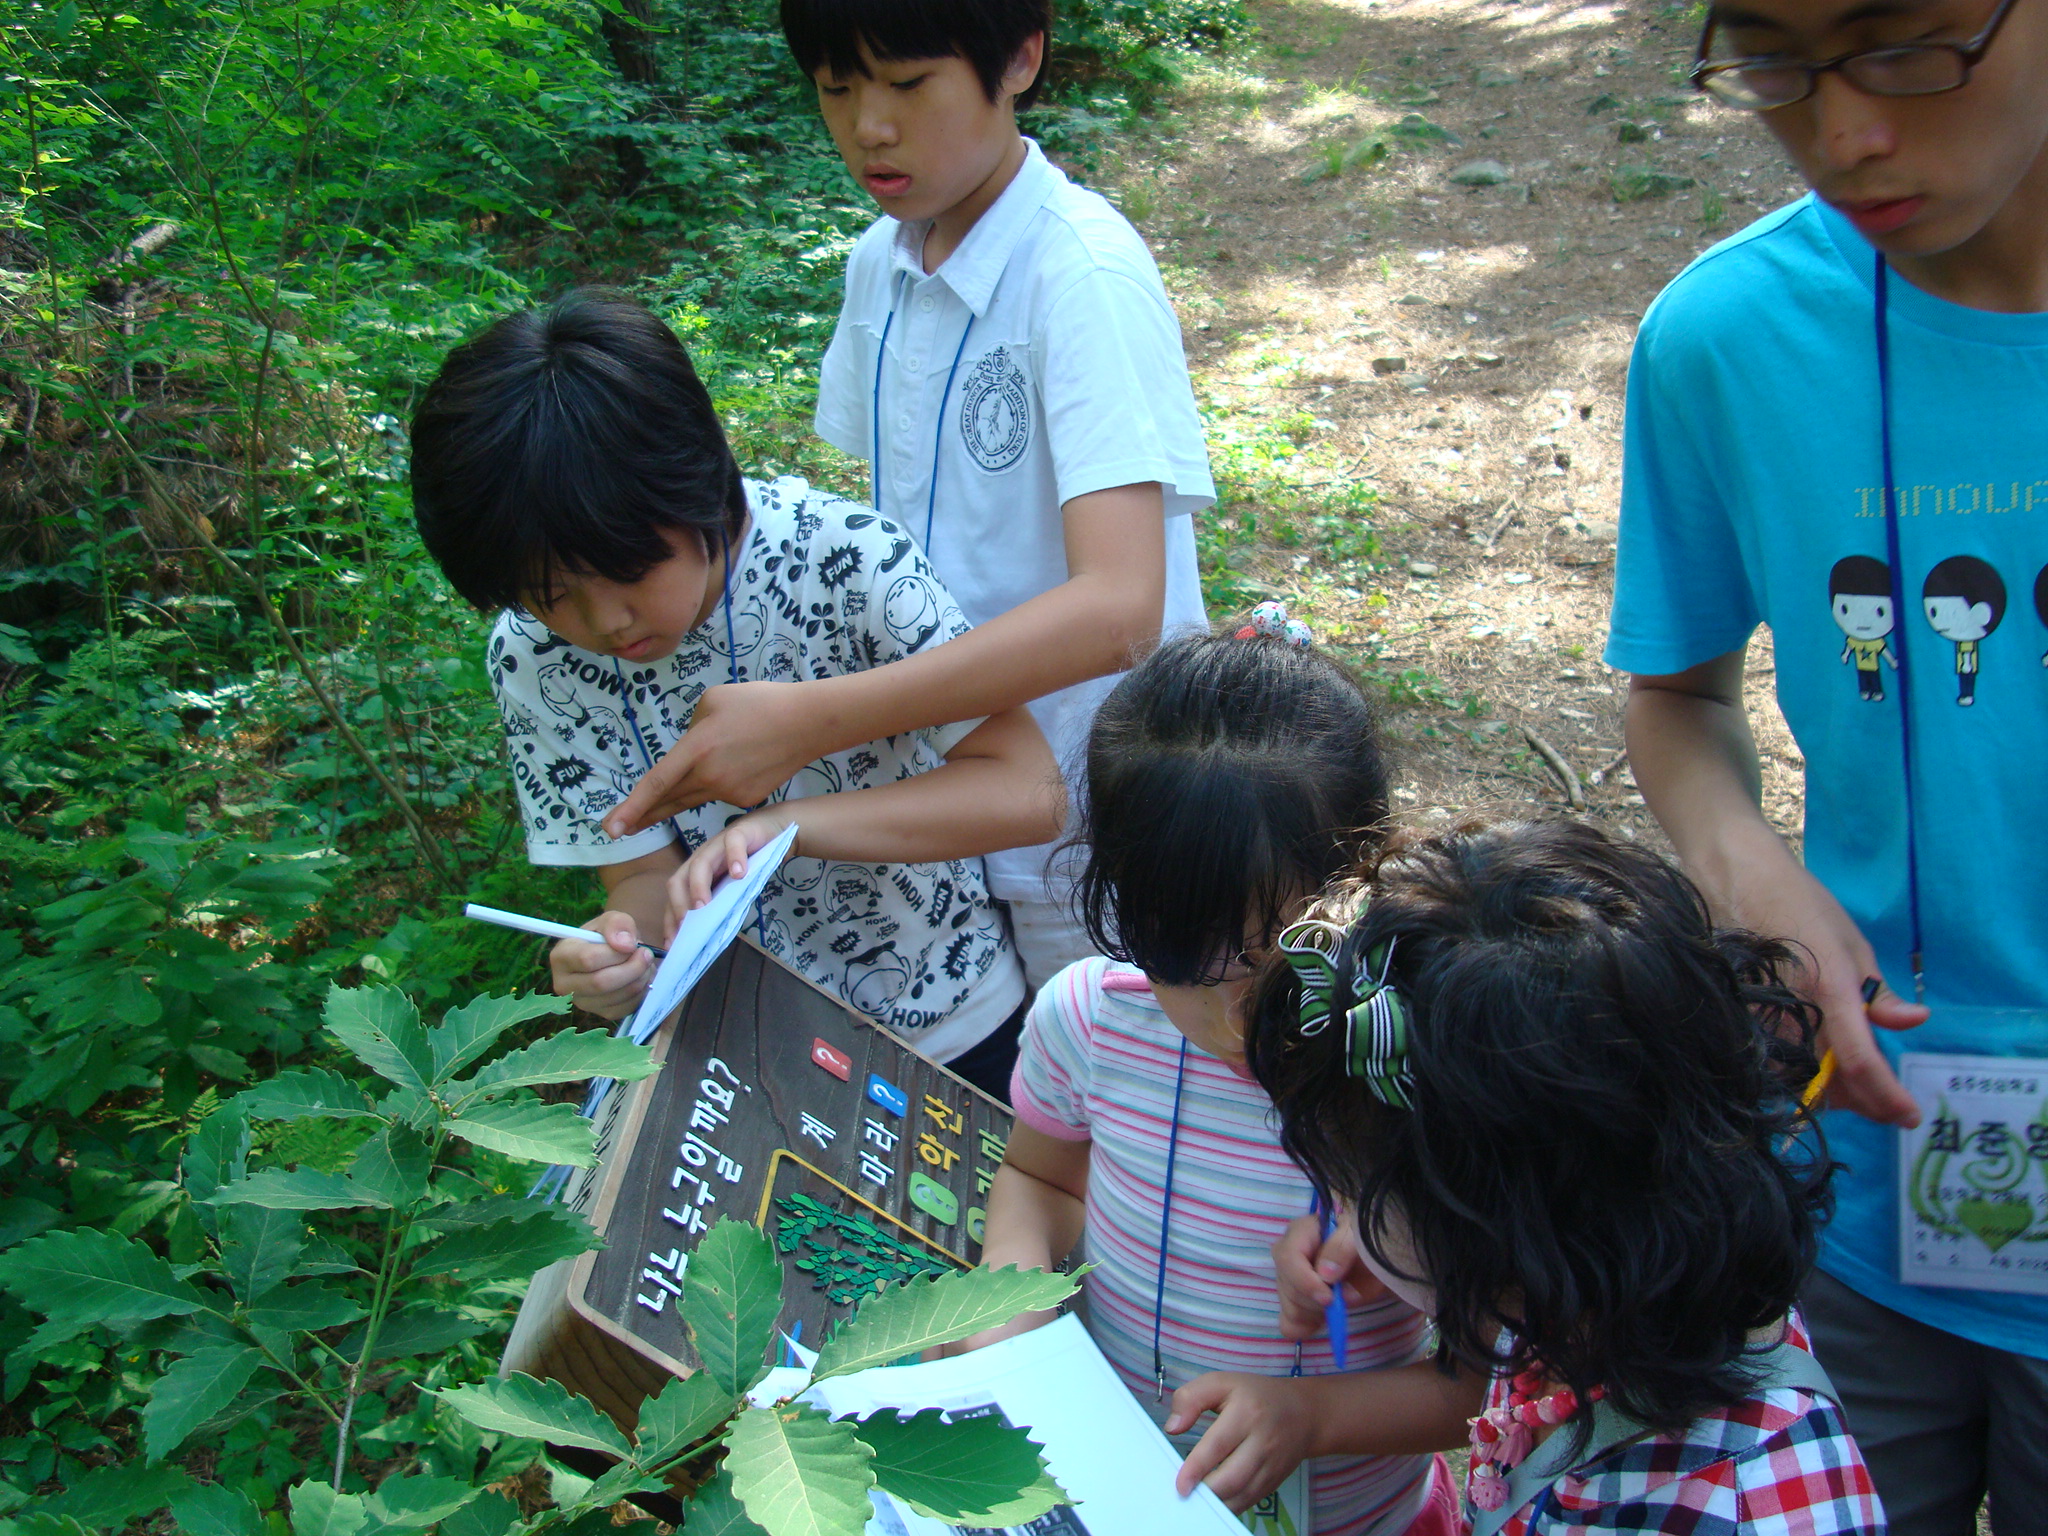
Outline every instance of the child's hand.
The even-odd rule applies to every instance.
[[[811,712],[803,708],[806,684],[762,681],[713,686],[703,691],[693,711],[690,727],[603,822],[608,836],[623,837],[712,800],[743,807],[759,804],[807,764],[831,750],[814,732]]]
[[[1327,1311],[1334,1285],[1342,1283],[1346,1307],[1365,1305],[1386,1296],[1386,1288],[1360,1260],[1352,1222],[1347,1219],[1336,1222],[1328,1239],[1321,1238],[1319,1218],[1306,1214],[1291,1221],[1272,1246],[1281,1309],[1280,1330],[1283,1339],[1305,1340],[1321,1336],[1326,1331]]]
[[[1163,1428],[1170,1436],[1190,1429],[1204,1413],[1214,1412],[1218,1417],[1187,1457],[1176,1479],[1176,1491],[1185,1498],[1203,1481],[1237,1514],[1275,1490],[1314,1450],[1316,1417],[1299,1380],[1228,1372],[1208,1372],[1176,1390],[1171,1413]]]
[[[549,958],[553,992],[573,998],[578,1006],[602,1017],[620,1019],[632,1011],[644,994],[654,969],[653,957],[640,944],[633,916],[619,911],[607,911],[581,926],[607,935],[606,945],[562,938],[550,949]]]
[[[667,935],[671,940],[684,915],[705,905],[717,883],[745,875],[749,857],[777,837],[792,817],[780,806],[740,818],[706,840],[667,881]]]

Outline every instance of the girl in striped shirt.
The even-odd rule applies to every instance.
[[[1312,1201],[1311,1184],[1281,1148],[1270,1102],[1246,1072],[1237,1006],[1276,933],[1331,876],[1376,845],[1387,810],[1374,713],[1357,681],[1336,661],[1286,637],[1303,630],[1262,613],[1262,629],[1170,639],[1123,679],[1100,708],[1088,744],[1079,900],[1090,936],[1105,954],[1060,971],[1040,994],[1027,1021],[1011,1089],[1018,1120],[989,1200],[984,1257],[990,1265],[1054,1266],[1078,1246],[1095,1267],[1084,1281],[1089,1332],[1124,1380],[1188,1454],[1179,1485],[1184,1495],[1202,1481],[1239,1512],[1270,1499],[1305,1461],[1315,1536],[1449,1532],[1453,1514],[1448,1481],[1429,1451],[1460,1440],[1481,1379],[1401,1369],[1425,1353],[1423,1318],[1382,1289],[1350,1308],[1341,1355],[1326,1336],[1302,1346],[1282,1336],[1271,1246]],[[973,1348],[1048,1320],[1040,1313],[968,1341]],[[1383,1401],[1382,1383],[1405,1382],[1397,1408]]]

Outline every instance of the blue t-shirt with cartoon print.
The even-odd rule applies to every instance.
[[[1690,264],[1646,314],[1630,369],[1621,540],[1608,663],[1633,674],[1669,674],[1742,648],[1760,622],[1773,630],[1779,702],[1806,759],[1805,862],[1861,926],[1894,988],[1911,995],[1900,656],[1910,677],[1915,816],[1929,1023],[1905,1034],[1878,1032],[1885,1050],[2048,1057],[2048,606],[2048,314],[1999,314],[1950,305],[1892,274],[1888,279],[1895,466],[1905,613],[1893,614],[1882,496],[1873,250],[1838,213],[1810,196],[1759,221]],[[1880,1304],[1989,1345],[2048,1359],[2048,1298],[1900,1284],[1894,1131],[1839,1110],[1825,1117],[1831,1153],[1846,1165],[1821,1265]],[[2029,1187],[2048,1187],[2047,1155],[2025,1159]]]

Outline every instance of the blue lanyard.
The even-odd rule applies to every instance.
[[[975,321],[975,315],[971,309],[946,377],[938,411],[927,503],[927,519],[922,548],[927,559],[931,558],[937,484],[944,434],[946,409],[957,372]],[[898,310],[893,300],[878,346],[871,402],[871,503],[878,513],[883,511],[881,492],[881,389],[886,357],[886,346]],[[900,277],[896,288],[900,296],[902,285]]]
[[[1924,943],[1919,899],[1911,695],[1901,544],[1893,456],[1891,371],[1888,314],[1888,266],[1881,252],[1876,255],[1874,312],[1886,544],[1893,611],[1893,633],[1897,640],[1897,681],[1900,707],[1909,931],[1916,1002],[1924,999]]]
[[[1162,1354],[1163,1304],[1167,1270],[1167,1249],[1181,1107],[1188,1050],[1188,1039],[1183,1035],[1180,1047],[1162,1197],[1159,1245],[1160,1251],[1155,1299],[1155,1322],[1152,1351],[1157,1392],[1156,1401],[1164,1401],[1165,1379]]]

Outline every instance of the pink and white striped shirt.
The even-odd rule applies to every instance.
[[[1096,1267],[1085,1280],[1086,1323],[1093,1338],[1135,1396],[1163,1423],[1169,1404],[1156,1401],[1152,1356],[1167,1159],[1184,1038],[1166,1016],[1141,973],[1098,957],[1067,967],[1042,989],[1027,1019],[1012,1085],[1013,1107],[1023,1123],[1060,1140],[1091,1142],[1083,1249]],[[1159,1330],[1167,1393],[1211,1369],[1284,1377],[1294,1368],[1296,1345],[1280,1336],[1278,1295],[1270,1248],[1289,1221],[1311,1209],[1311,1185],[1281,1147],[1269,1099],[1257,1085],[1191,1044],[1186,1047]],[[1315,1536],[1398,1536],[1421,1514],[1429,1489],[1431,1457],[1326,1457],[1310,1464]],[[1424,1319],[1389,1297],[1351,1313],[1347,1363],[1354,1369],[1407,1364],[1423,1354]],[[1327,1338],[1302,1347],[1302,1372],[1319,1375],[1336,1369]],[[1192,1432],[1175,1441],[1184,1454],[1200,1436]]]

